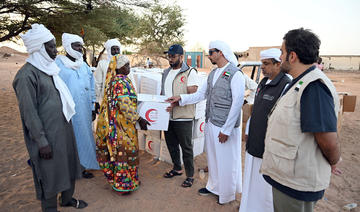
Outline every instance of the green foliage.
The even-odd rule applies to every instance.
[[[158,56],[164,56],[163,52],[168,49],[171,45],[176,44],[184,45],[184,31],[183,27],[185,23],[181,8],[177,5],[167,6],[169,5],[162,5],[159,1],[155,1],[154,5],[150,7],[150,11],[146,13],[140,22],[140,25],[138,30],[139,40],[138,39],[139,51],[140,53],[149,55]]]
[[[31,24],[36,23],[42,23],[53,33],[56,38],[57,44],[61,46],[61,37],[63,32],[77,34],[83,37],[86,47],[91,48],[94,54],[96,49],[102,49],[106,40],[112,38],[118,38],[123,45],[130,45],[135,46],[140,53],[155,56],[164,56],[163,51],[173,44],[184,44],[183,37],[183,33],[184,19],[181,8],[175,4],[170,6],[163,5],[159,0],[46,0],[0,0],[0,42],[17,38],[19,34],[30,28]],[[142,16],[136,14],[140,8]]]
[[[58,41],[61,41],[61,34],[64,32],[79,34],[82,28],[85,30],[85,34],[88,34],[91,41],[86,43],[86,45],[98,45],[109,37],[116,37],[120,38],[121,42],[128,43],[133,42],[133,36],[127,36],[132,29],[131,23],[136,24],[137,19],[131,11],[130,7],[141,7],[145,8],[149,7],[151,0],[146,1],[142,0],[79,0],[6,0],[0,0],[0,41],[10,40],[17,37],[20,33],[30,28],[32,23],[42,23],[54,33]]]

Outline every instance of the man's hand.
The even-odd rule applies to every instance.
[[[141,116],[138,120],[141,130],[147,130],[147,125],[151,126],[149,125],[151,125],[147,120],[142,118]]]
[[[181,98],[180,96],[173,96],[169,98],[165,100],[165,101],[175,105],[175,106],[179,106],[179,102]]]
[[[166,109],[167,112],[171,112],[173,108],[179,105],[180,104],[172,103],[171,105],[166,108]]]
[[[46,145],[48,146],[41,147],[39,150],[40,159],[41,158],[47,160],[52,158],[52,151],[50,145]]]
[[[98,102],[95,102],[95,113],[98,114],[99,114],[100,106]]]
[[[171,112],[174,107],[179,106],[179,102],[181,98],[180,96],[173,96],[169,98],[164,101],[168,102],[172,104],[166,108],[167,113],[168,112]]]
[[[339,169],[337,167],[342,160],[341,156],[339,160],[335,165],[331,165],[331,170],[332,174],[337,175],[338,176],[342,174],[342,171]]]
[[[248,135],[246,134],[245,133],[244,138],[245,143],[246,143],[248,139]]]
[[[219,138],[219,142],[221,143],[225,143],[228,139],[229,136],[224,134],[220,132],[218,138]]]

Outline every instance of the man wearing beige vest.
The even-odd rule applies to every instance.
[[[301,28],[289,31],[284,37],[281,49],[281,71],[289,74],[294,78],[268,116],[268,125],[265,140],[265,150],[261,170],[266,181],[272,186],[274,211],[278,212],[293,211],[305,212],[312,211],[316,202],[323,197],[325,189],[329,186],[331,174],[340,158],[340,150],[336,132],[337,116],[339,108],[339,100],[334,86],[324,73],[313,65],[319,55],[320,39],[309,30]]]
[[[172,108],[169,124],[168,131],[165,131],[165,139],[173,164],[173,169],[163,175],[166,178],[173,178],[171,177],[182,175],[179,144],[181,146],[186,176],[186,180],[182,184],[183,187],[191,187],[194,181],[193,177],[194,173],[193,156],[192,133],[193,120],[195,116],[195,105],[179,106]],[[188,66],[183,60],[183,48],[179,45],[175,44],[170,47],[168,51],[165,52],[168,56],[170,67],[164,70],[162,78],[162,85],[161,94],[169,97],[173,96],[177,96],[181,94],[190,94],[196,92],[198,87],[197,73],[196,69]]]
[[[168,99],[172,107],[178,105],[182,106],[196,103],[206,99],[205,122],[205,130],[204,130],[209,171],[208,180],[206,186],[198,191],[200,195],[205,196],[212,194],[217,195],[219,204],[226,204],[236,199],[236,194],[241,192],[242,177],[241,168],[241,133],[240,129],[241,113],[241,108],[244,101],[244,97],[245,83],[242,71],[237,68],[238,62],[229,45],[222,41],[217,40],[209,43],[209,55],[208,57],[213,65],[218,65],[210,73],[206,82],[201,85],[196,93],[192,94],[183,94],[179,96],[174,96]]]

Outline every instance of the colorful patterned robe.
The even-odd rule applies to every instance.
[[[139,117],[137,110],[137,97],[131,81],[126,75],[121,75],[121,74],[110,77],[114,72],[115,66],[111,67],[112,60],[108,72],[110,80],[106,80],[104,98],[102,103],[96,132],[97,136],[96,140],[97,152],[97,158],[100,166],[103,170],[108,182],[114,190],[121,192],[125,192],[137,190],[139,186],[138,173],[138,167],[139,163],[138,152],[137,132],[135,128],[135,124]]]

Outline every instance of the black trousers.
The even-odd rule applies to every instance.
[[[42,211],[45,212],[57,212],[57,195],[54,195],[56,196],[46,199],[45,200],[44,195],[41,199],[41,203]],[[75,181],[73,181],[72,180],[70,189],[61,192],[61,202],[64,204],[69,203],[72,199],[74,193],[75,187]]]
[[[166,142],[173,164],[173,169],[177,171],[181,170],[180,149],[179,144],[182,150],[185,172],[187,177],[193,177],[194,173],[193,156],[192,131],[193,121],[169,121],[168,131],[165,131],[165,136]]]

